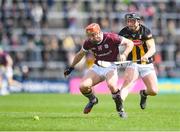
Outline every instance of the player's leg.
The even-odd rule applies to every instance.
[[[2,85],[3,87],[2,82],[2,75],[0,73],[0,96],[2,91]]]
[[[5,76],[3,78],[5,87],[4,85],[4,87],[5,91],[9,94],[11,84],[12,86],[13,80],[13,70],[11,66],[7,66],[6,69],[6,71],[3,76]]]
[[[148,96],[149,95],[153,96],[157,95],[158,91],[158,83],[156,74],[154,72],[144,77],[143,80],[147,88],[145,92]]]
[[[92,90],[92,87],[102,81],[103,81],[102,77],[97,74],[97,73],[92,70],[89,70],[86,75],[82,78],[82,80],[80,84],[80,90],[83,95],[89,99],[89,101],[87,105],[85,106],[84,110],[84,114],[88,114],[90,112],[94,105],[98,103],[98,99],[94,94]]]
[[[5,75],[1,75],[0,78],[0,95],[9,95],[8,86],[8,80],[3,76]]]
[[[129,93],[129,89],[134,83],[138,78],[138,74],[139,75],[137,71],[137,69],[135,65],[134,65],[130,67],[127,67],[124,73],[124,78],[123,76],[124,81],[121,87],[121,97],[124,102],[127,97]]]
[[[117,68],[116,70],[112,70],[110,71],[106,74],[106,78],[107,84],[112,94],[112,97],[115,103],[116,107],[116,109],[120,117],[125,118],[127,117],[126,113],[125,113],[122,101],[120,94],[120,90],[118,88],[117,83],[118,79]]]
[[[150,68],[148,69],[150,70],[146,70],[147,74],[147,75],[144,75],[142,78],[143,81],[146,87],[146,88],[145,90],[141,90],[140,93],[141,98],[140,103],[140,105],[141,109],[145,109],[146,105],[147,96],[149,95],[151,96],[155,96],[158,92],[158,84],[157,77],[155,71],[153,67],[152,67]],[[145,74],[145,71],[144,73]]]

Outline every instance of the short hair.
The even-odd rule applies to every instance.
[[[95,23],[93,23],[89,24],[85,29],[87,34],[88,33],[97,33],[101,32],[101,28],[100,28],[99,24]]]

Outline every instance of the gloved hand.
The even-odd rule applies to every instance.
[[[74,67],[67,67],[69,68],[65,69],[64,74],[65,77],[69,75],[74,69]]]

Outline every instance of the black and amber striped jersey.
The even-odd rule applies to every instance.
[[[124,37],[129,39],[133,41],[134,42],[134,46],[132,50],[129,54],[127,58],[127,60],[137,60],[141,58],[148,50],[148,48],[146,42],[147,40],[152,39],[152,35],[150,30],[146,27],[144,25],[140,25],[140,29],[136,32],[132,32],[127,26],[122,29],[119,33],[119,35],[124,36]],[[147,63],[151,63],[153,59],[154,58],[149,58],[149,62]],[[143,63],[141,64],[147,64],[144,62],[138,62],[139,64]]]

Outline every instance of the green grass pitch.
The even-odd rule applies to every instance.
[[[113,101],[111,95],[97,95],[99,99],[99,104],[94,107],[90,114],[84,115],[82,111],[88,100],[81,95],[59,94],[13,94],[6,96],[0,96],[0,130],[3,131],[54,131],[107,131],[130,131],[132,130],[137,131],[141,130],[142,131],[160,131],[162,130],[167,131],[176,130],[180,130],[180,94],[160,94],[154,97],[148,97],[148,106],[146,110],[141,110],[139,104],[139,95],[133,94],[129,95],[125,103],[125,108],[128,114],[128,119],[121,119],[117,114],[115,110],[115,106]],[[40,120],[34,120],[33,117],[35,115],[39,116]]]

